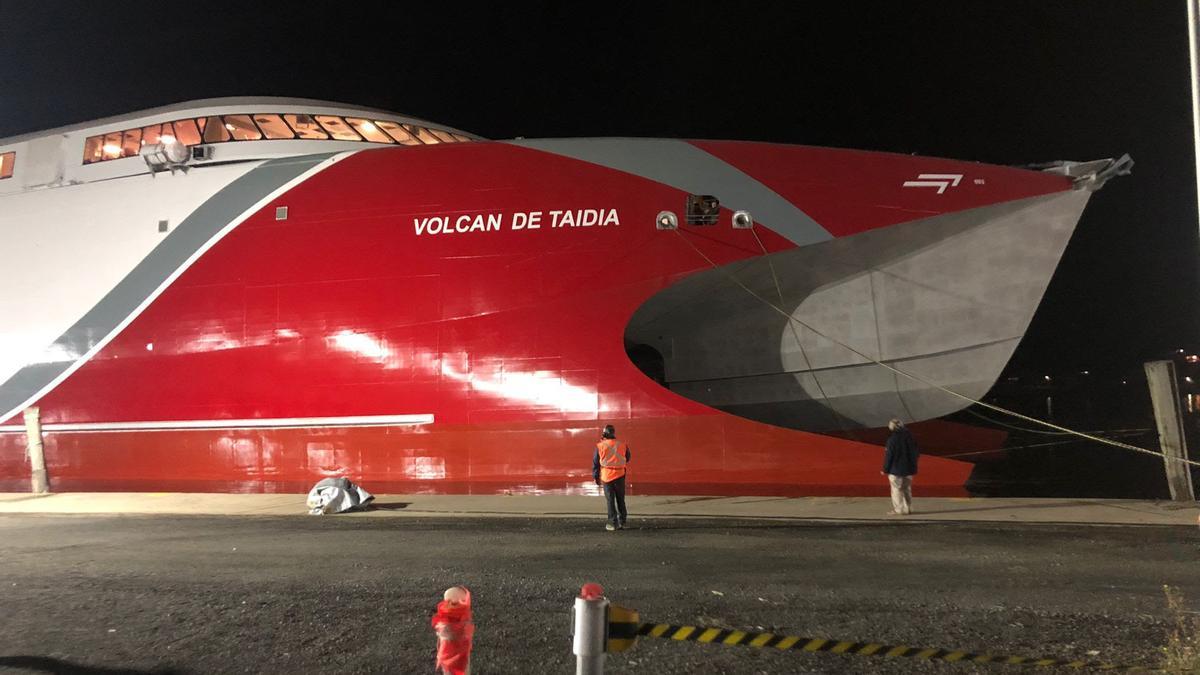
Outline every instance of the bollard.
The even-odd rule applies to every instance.
[[[573,611],[573,652],[577,658],[576,675],[603,675],[606,653],[608,601],[601,586],[595,583],[588,583],[583,586],[579,595],[575,600]]]
[[[436,660],[435,664],[436,672],[442,675],[470,675],[470,655],[473,644],[474,625],[472,621],[471,596],[467,587],[455,586],[446,590],[431,621],[438,639]]]
[[[34,406],[24,410],[24,418],[27,434],[27,453],[29,457],[31,469],[31,492],[37,494],[45,494],[49,492],[48,475],[46,470],[39,408]]]

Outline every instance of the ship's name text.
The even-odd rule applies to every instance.
[[[477,232],[520,231],[539,230],[544,226],[550,229],[588,227],[620,226],[618,210],[611,208],[594,209],[525,211],[508,214],[496,213],[469,213],[457,215],[446,215],[412,218],[416,235],[460,234]]]

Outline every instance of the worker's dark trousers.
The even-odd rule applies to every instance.
[[[622,476],[612,482],[604,483],[603,487],[607,503],[608,521],[614,525],[624,525],[627,519],[625,496],[626,478]]]

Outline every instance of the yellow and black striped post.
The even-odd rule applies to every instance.
[[[951,662],[1008,664],[1012,665],[1134,672],[1149,672],[1153,669],[1136,666],[1108,664],[1053,658],[1036,658],[967,652],[933,648],[924,648],[874,643],[867,643],[750,632],[712,627],[642,623],[637,632],[637,636],[712,644],[733,645],[810,652],[824,652],[870,656],[903,657]]]
[[[635,645],[641,625],[638,611],[611,604],[608,607],[608,626],[606,652],[613,653],[626,651]]]

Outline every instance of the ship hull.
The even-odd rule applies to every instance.
[[[229,184],[243,191],[265,183],[264,193],[243,195],[230,188],[195,210],[218,220],[186,220],[95,306],[135,310],[85,313],[48,351],[59,356],[33,359],[0,386],[8,421],[0,428],[0,489],[19,490],[28,484],[21,410],[36,405],[42,421],[51,490],[300,491],[326,475],[347,475],[375,492],[592,492],[591,455],[600,427],[611,422],[632,448],[631,490],[644,494],[884,495],[878,445],[818,432],[835,429],[818,420],[843,417],[847,427],[871,426],[908,408],[913,420],[936,416],[954,408],[928,387],[863,376],[861,359],[840,358],[831,344],[861,345],[863,334],[839,331],[834,306],[852,306],[885,326],[882,309],[943,297],[937,307],[916,307],[919,325],[906,325],[897,313],[865,354],[915,370],[926,380],[946,386],[970,384],[968,395],[982,394],[1020,338],[1086,198],[1075,197],[1068,180],[1035,172],[909,157],[759,144],[686,143],[681,141],[464,143],[317,158],[281,179],[259,180],[260,166]],[[781,386],[732,388],[715,395],[685,386],[681,362],[665,357],[665,378],[656,378],[631,354],[631,343],[650,343],[652,328],[703,338],[711,328],[753,338],[743,345],[767,366],[751,378],[791,378]],[[941,280],[932,267],[939,256],[1010,242],[1005,261],[1034,251],[1040,276],[996,312],[1009,318],[949,339],[976,367],[954,369],[938,357],[947,338],[922,314],[975,324],[997,294],[970,280],[970,265]],[[971,465],[935,457],[923,461],[917,489],[924,494],[961,495]],[[689,194],[722,195],[717,225],[658,229],[655,214],[682,210]],[[894,303],[862,303],[863,280],[934,278],[933,296],[902,289]],[[924,170],[978,175],[970,191],[905,190],[905,180]],[[738,379],[761,362],[720,356],[690,359],[703,380]],[[730,282],[718,289],[712,277],[729,271],[767,298],[774,287],[782,317]],[[752,230],[730,226],[732,209],[749,209],[757,222]],[[943,300],[962,284],[981,290],[961,307]],[[642,319],[668,303],[678,319],[653,326]],[[1028,235],[1046,220],[1056,249]],[[792,332],[792,324],[822,325],[826,338]],[[166,249],[183,262],[144,264]],[[772,265],[781,274],[778,287],[762,272]],[[698,282],[711,290],[696,296],[689,289]]]

